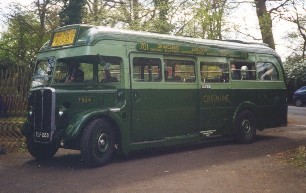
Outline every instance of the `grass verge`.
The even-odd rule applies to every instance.
[[[287,150],[286,152],[280,153],[281,155],[281,159],[283,159],[286,164],[292,165],[300,169],[306,170],[306,145],[302,146],[300,146],[296,148],[291,150]]]

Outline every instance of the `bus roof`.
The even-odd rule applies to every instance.
[[[66,47],[82,46],[89,45],[93,45],[100,41],[105,40],[113,40],[138,43],[143,42],[158,44],[164,44],[186,46],[204,46],[214,48],[218,48],[248,52],[265,53],[274,55],[279,57],[275,51],[267,46],[268,45],[262,43],[246,42],[234,40],[212,40],[169,35],[138,31],[127,30],[104,27],[100,26],[82,25],[69,25],[57,29],[53,31],[51,36],[51,40],[44,45],[40,51],[44,51]],[[70,35],[70,41],[62,43],[63,42],[58,43],[54,40],[58,37],[63,36],[63,32]]]

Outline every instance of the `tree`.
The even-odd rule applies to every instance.
[[[260,29],[262,37],[263,42],[269,45],[269,47],[275,50],[275,44],[272,29],[272,21],[271,17],[270,12],[267,11],[266,2],[268,0],[254,0],[256,7],[256,11],[258,19]]]
[[[85,0],[60,0],[63,4],[63,8],[59,13],[61,25],[79,24],[82,23],[84,6],[85,6]]]
[[[117,26],[120,25],[124,28],[135,30],[148,31],[152,31],[151,25],[155,15],[153,10],[152,9],[152,2],[146,2],[140,3],[140,1],[138,0],[122,0],[118,2],[117,1],[116,10],[112,16],[113,19],[118,21]]]
[[[296,46],[298,47],[293,48],[295,54],[300,55],[301,60],[305,60],[306,48],[306,2],[303,0],[290,0],[290,2],[289,2],[291,6],[282,10],[287,14],[284,14],[280,15],[281,18],[287,21],[291,22],[295,24],[297,28],[297,30],[298,31],[289,33],[287,37],[290,40],[298,40],[294,42],[298,42],[300,43]]]
[[[300,55],[294,55],[287,58],[284,64],[284,68],[286,76],[287,86],[288,87],[289,99],[291,99],[294,91],[301,87],[306,85],[306,60],[303,59],[302,60]]]
[[[275,18],[279,18],[278,14],[282,14],[282,12],[283,8],[288,6],[288,1],[290,0],[260,0],[246,1],[242,0],[238,1],[229,0],[229,2],[232,6],[233,7],[237,7],[242,6],[245,4],[250,4],[255,7],[256,17],[257,15],[259,29],[261,36],[261,38],[253,37],[250,33],[246,32],[241,32],[236,25],[234,28],[238,33],[248,37],[250,37],[254,40],[259,41],[257,40],[262,40],[262,42],[267,44],[270,48],[275,49],[275,42],[273,32],[273,21]],[[251,21],[245,21],[248,23]]]
[[[32,6],[28,7],[21,6],[20,4],[12,4],[8,7],[9,11],[5,14],[3,18],[7,20],[8,25],[8,29],[4,32],[2,34],[0,41],[0,60],[5,61],[2,63],[23,64],[28,65],[34,62],[35,56],[43,44],[49,39],[50,31],[58,27],[59,22],[58,15],[58,4],[57,0],[34,0]]]
[[[17,63],[29,64],[34,62],[35,55],[39,49],[36,42],[38,42],[40,38],[38,34],[32,32],[34,31],[38,31],[40,26],[38,22],[33,14],[20,13],[13,15],[10,19],[10,23],[9,21],[8,29],[2,36],[0,43],[0,49],[2,54],[7,55],[7,60]]]
[[[85,23],[88,23],[94,25],[107,25],[111,23],[109,20],[109,14],[108,14],[111,8],[111,5],[108,4],[108,1],[98,0],[87,0],[85,4],[84,15],[83,19]]]
[[[159,33],[166,34],[170,33],[173,27],[173,25],[171,25],[168,19],[168,17],[170,9],[171,4],[170,4],[169,0],[154,0],[153,3],[154,1],[155,12],[158,12],[157,16],[155,19],[154,24],[155,32]]]
[[[35,4],[35,9],[33,10],[33,14],[37,15],[39,23],[40,23],[38,31],[36,32],[38,35],[38,47],[42,46],[45,42],[47,37],[48,38],[49,38],[48,33],[59,26],[59,21],[57,7],[58,2],[55,0],[37,0],[33,3]]]
[[[179,30],[178,30],[176,34],[189,36],[194,37],[206,38],[211,39],[222,39],[222,29],[227,0],[195,0],[185,3],[186,7],[191,7],[191,9],[187,8],[187,12],[184,18],[185,20],[181,23],[183,23]],[[190,13],[194,13],[194,15],[190,16]]]

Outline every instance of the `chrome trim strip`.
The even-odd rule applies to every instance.
[[[109,90],[58,90],[55,92],[60,93],[98,93],[96,92],[103,93],[116,93],[117,91],[116,89],[113,89]]]

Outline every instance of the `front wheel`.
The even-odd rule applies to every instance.
[[[247,110],[245,110],[238,114],[235,121],[235,125],[236,138],[239,143],[251,143],[254,141],[256,134],[256,120],[254,115],[251,111]]]
[[[84,160],[89,166],[94,167],[105,165],[107,163],[112,159],[114,152],[114,145],[115,147],[113,129],[110,123],[104,119],[96,119],[89,123],[85,129],[81,139],[81,154]]]
[[[31,136],[26,137],[26,142],[27,148],[30,154],[34,157],[39,160],[45,159],[52,158],[58,150],[59,148],[59,147],[56,142],[52,142],[48,144],[36,143],[34,140],[34,139],[33,135],[29,135]]]

